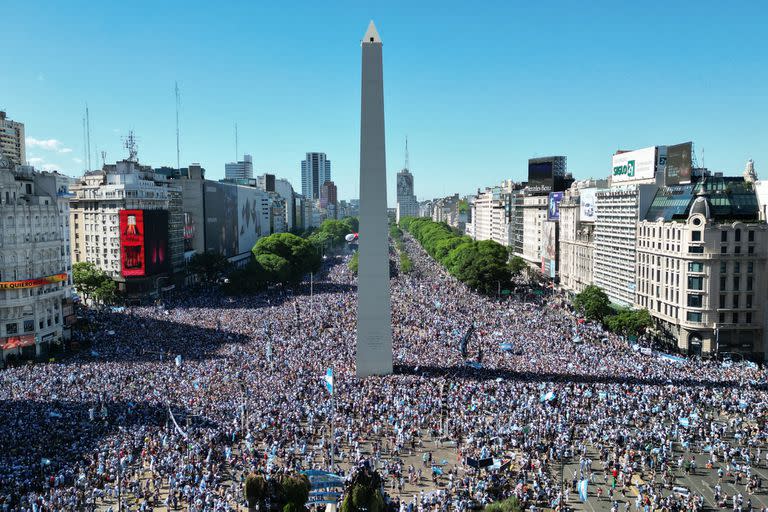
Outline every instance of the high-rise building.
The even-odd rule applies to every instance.
[[[356,371],[358,378],[373,375],[391,374],[393,369],[392,352],[392,329],[390,296],[387,199],[383,78],[382,43],[375,26],[371,21],[362,42],[360,169],[360,239],[359,250]]]
[[[225,179],[234,180],[253,179],[253,165],[252,156],[246,154],[242,161],[226,163],[225,166]]]
[[[23,123],[13,121],[8,119],[5,111],[0,111],[0,155],[5,155],[13,165],[21,165],[26,164],[25,132]]]
[[[325,153],[315,152],[307,152],[305,160],[301,162],[302,185],[302,194],[308,199],[320,199],[320,187],[327,181],[331,181],[331,161],[327,157]]]
[[[574,183],[565,193],[559,207],[559,252],[560,264],[559,269],[560,283],[563,288],[575,293],[579,293],[587,286],[593,284],[594,226],[596,217],[595,202],[596,190],[607,186],[606,180],[587,180]]]
[[[333,181],[327,181],[322,184],[320,191],[320,204],[321,208],[326,208],[331,205],[335,206],[337,203],[337,187]]]
[[[70,252],[67,241],[68,222],[67,213],[68,178],[55,173],[37,172],[30,166],[17,165],[6,156],[0,155],[0,353],[4,361],[11,354],[17,357],[28,358],[44,356],[51,343],[61,340],[64,336],[71,311],[70,292],[72,283]]]
[[[408,147],[408,143],[406,138],[405,155],[405,164],[403,169],[398,172],[396,181],[397,189],[396,222],[399,223],[401,218],[406,217],[417,217],[419,213],[419,207],[417,199],[414,193],[414,178],[410,171]]]

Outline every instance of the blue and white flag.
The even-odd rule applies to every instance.
[[[181,355],[177,355],[175,359],[175,363],[176,367],[180,367],[182,363],[182,357]]]
[[[580,500],[585,503],[588,499],[588,480],[583,478],[577,485]]]
[[[333,370],[329,368],[323,378],[325,382],[325,385],[328,391],[332,396],[334,392],[334,379]]]

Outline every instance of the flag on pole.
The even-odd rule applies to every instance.
[[[334,379],[333,370],[329,368],[323,378],[325,382],[325,385],[328,391],[332,396],[334,392]]]

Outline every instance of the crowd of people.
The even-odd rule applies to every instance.
[[[402,510],[466,510],[515,495],[527,509],[574,507],[584,481],[590,501],[603,501],[612,511],[693,510],[723,507],[743,512],[764,508],[767,502],[761,474],[768,465],[768,395],[764,368],[699,360],[669,360],[632,351],[625,340],[604,332],[599,325],[581,322],[556,301],[488,298],[475,293],[451,277],[410,238],[405,238],[414,271],[392,277],[392,313],[395,374],[361,380],[355,377],[356,282],[343,257],[331,258],[310,293],[308,285],[295,290],[278,287],[253,296],[229,298],[215,289],[166,297],[163,306],[132,307],[97,315],[77,336],[86,349],[54,363],[16,367],[0,372],[0,511],[45,511],[155,509],[219,512],[242,509],[244,477],[253,471],[271,476],[308,469],[329,470],[343,475],[362,462],[380,471],[393,507]],[[717,483],[705,493],[684,488],[682,478],[698,476]],[[331,367],[336,380],[332,402],[322,378]],[[458,348],[469,330],[465,354]]]

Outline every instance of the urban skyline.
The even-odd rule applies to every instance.
[[[766,8],[758,3],[735,10],[682,3],[667,11],[663,20],[651,14],[652,9],[625,7],[618,12],[572,13],[568,7],[476,10],[465,24],[459,6],[439,24],[426,23],[432,13],[427,7],[411,10],[405,23],[399,16],[404,8],[332,10],[326,15],[333,31],[277,11],[266,10],[251,18],[259,29],[246,41],[229,29],[253,7],[243,5],[237,13],[223,12],[211,21],[209,36],[183,41],[188,48],[168,37],[153,46],[162,65],[136,58],[147,43],[136,40],[130,46],[98,30],[60,43],[62,52],[74,55],[68,69],[46,52],[47,37],[17,31],[23,20],[35,15],[39,34],[55,34],[75,21],[66,13],[39,15],[33,6],[15,5],[4,10],[10,36],[31,51],[9,57],[6,68],[19,70],[17,78],[0,83],[0,106],[27,125],[28,160],[41,168],[53,165],[73,177],[82,171],[82,119],[86,103],[90,108],[92,160],[100,161],[97,151],[107,151],[107,162],[121,155],[121,136],[133,128],[139,137],[141,161],[157,166],[176,163],[174,82],[178,80],[181,93],[181,166],[200,161],[214,180],[223,177],[223,164],[236,158],[233,123],[238,122],[240,152],[253,154],[255,173],[274,172],[299,185],[301,156],[308,150],[331,154],[340,200],[357,197],[354,99],[360,87],[343,71],[355,68],[354,56],[345,43],[373,16],[389,41],[387,104],[399,114],[388,119],[387,136],[392,140],[411,139],[412,172],[419,177],[418,197],[426,198],[474,192],[477,182],[494,183],[506,178],[523,179],[527,158],[549,154],[566,154],[575,178],[605,178],[614,150],[645,147],[667,141],[694,140],[698,159],[714,170],[737,175],[748,158],[754,159],[759,170],[766,157],[765,102],[758,102],[768,67],[755,31],[750,29]],[[243,78],[253,78],[255,87],[222,86],[219,77],[227,64],[247,58]],[[654,26],[655,38],[625,38],[615,19],[632,19],[635,24]],[[158,7],[158,14],[171,10],[181,23],[202,24],[203,10],[173,11],[173,5]],[[109,9],[99,15],[106,26],[125,29],[132,19]],[[698,25],[716,17],[719,29],[706,43],[693,35]],[[300,77],[307,61],[322,72],[309,93]],[[95,64],[108,87],[91,85],[78,77]],[[215,39],[216,56],[202,50],[194,67],[187,57]],[[388,155],[390,162],[401,162],[401,148],[393,144]],[[545,15],[548,24],[546,39],[536,31]],[[278,60],[263,48],[279,47],[284,57]],[[687,56],[676,61],[673,73],[668,63],[678,51]],[[449,61],[451,69],[462,69],[461,76],[442,72]],[[395,196],[394,179],[389,181],[390,207]],[[595,33],[591,38],[575,37],[577,30]],[[392,179],[400,167],[392,164],[387,171]],[[123,72],[126,61],[136,76]],[[297,122],[307,115],[316,122]],[[295,30],[305,35],[301,38],[291,37]],[[84,45],[99,42],[86,52]],[[321,42],[307,46],[304,39]],[[158,22],[148,20],[147,30]]]

